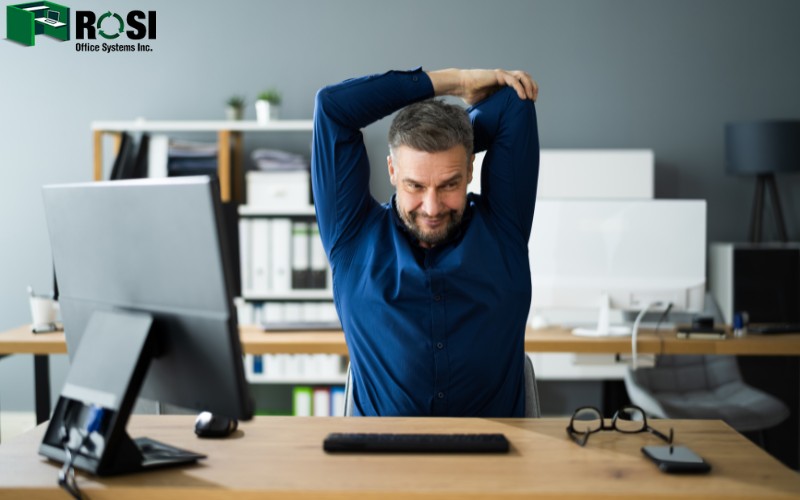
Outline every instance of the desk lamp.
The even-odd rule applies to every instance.
[[[769,189],[772,199],[773,213],[780,241],[788,241],[787,234],[775,180],[775,173],[800,172],[800,120],[775,120],[763,121],[728,123],[725,128],[725,150],[726,172],[729,174],[757,176],[750,230],[750,241],[756,243],[761,241],[761,225],[765,200],[765,189]]]

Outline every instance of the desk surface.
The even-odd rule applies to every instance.
[[[644,331],[639,335],[639,353],[674,354],[723,354],[746,355],[800,355],[800,334],[752,335],[742,338],[730,338],[723,340],[678,340],[674,331],[663,331],[660,337],[649,331]],[[307,353],[348,354],[343,333],[326,331],[314,332],[266,333],[254,326],[241,326],[240,331],[244,351],[251,354],[286,353]],[[525,348],[527,352],[622,353],[631,353],[630,337],[587,338],[574,336],[567,330],[560,328],[550,328],[541,330],[527,330]],[[0,334],[0,354],[62,354],[67,352],[63,333],[32,334],[28,324]]]
[[[49,26],[55,28],[59,28],[67,25],[64,23],[59,21],[55,21],[51,22],[46,19],[48,18],[36,18],[35,21],[40,23],[46,26]]]
[[[249,498],[349,499],[356,498],[406,499],[549,498],[679,498],[683,499],[796,498],[800,495],[800,477],[720,421],[657,421],[652,424],[661,430],[674,427],[676,443],[689,446],[713,465],[709,476],[664,475],[640,453],[640,446],[658,443],[658,439],[647,433],[628,435],[608,431],[593,435],[584,449],[571,442],[565,433],[566,419],[335,418],[263,417],[244,423],[233,437],[225,440],[201,440],[192,435],[192,416],[133,416],[129,429],[132,437],[146,436],[209,455],[195,466],[110,478],[94,478],[78,473],[78,485],[91,499],[116,498],[208,499],[241,496]],[[507,455],[333,455],[323,452],[321,444],[325,434],[336,431],[401,432],[503,432],[509,439],[513,450]],[[55,486],[59,466],[38,456],[37,449],[45,428],[41,426],[0,446],[0,496],[7,492],[22,498],[64,498],[66,494]]]

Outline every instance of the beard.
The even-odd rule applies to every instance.
[[[461,224],[463,215],[463,211],[451,210],[442,214],[439,218],[446,219],[446,223],[441,228],[424,230],[418,220],[421,218],[429,218],[428,215],[418,211],[405,212],[401,208],[398,212],[407,228],[418,240],[431,246],[431,247],[446,241],[452,237],[458,230]]]

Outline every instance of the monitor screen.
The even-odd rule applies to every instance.
[[[232,271],[228,267],[226,240],[222,236],[221,207],[217,183],[207,177],[187,177],[178,179],[149,179],[47,186],[43,190],[47,222],[60,295],[60,303],[71,365],[61,397],[124,413],[130,410],[126,405],[138,395],[161,402],[242,419],[252,417],[252,403],[244,374],[242,353],[233,303]],[[131,396],[127,381],[142,365],[141,390]],[[150,350],[136,358],[126,353],[141,348],[149,341]],[[119,362],[108,362],[108,356],[119,358]]]
[[[537,202],[529,247],[532,278],[532,316],[554,310],[600,309],[606,299],[610,308],[625,311],[638,311],[650,304],[672,304],[672,311],[703,311],[705,291],[706,202],[701,200],[541,200]]]
[[[59,12],[54,10],[49,10],[48,13],[48,18],[55,21],[59,21]]]

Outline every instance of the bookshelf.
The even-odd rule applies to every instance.
[[[104,173],[104,150],[110,137],[112,149],[115,153],[119,151],[122,133],[206,133],[215,134],[219,152],[217,170],[220,186],[220,195],[223,202],[238,205],[238,220],[277,219],[301,220],[308,222],[315,221],[315,211],[312,205],[297,209],[265,208],[240,204],[244,202],[246,189],[244,167],[243,134],[248,133],[313,132],[313,120],[276,120],[263,124],[253,121],[209,120],[155,120],[137,119],[129,121],[95,121],[91,123],[93,142],[93,179],[97,181],[107,177]],[[347,375],[340,369],[334,372],[330,369],[321,373],[313,368],[304,370],[288,370],[283,374],[271,375],[247,373],[252,384],[289,387],[296,386],[342,386]],[[330,271],[326,277],[328,285],[327,289],[289,290],[242,293],[243,301],[250,304],[279,303],[302,304],[307,302],[332,304],[332,292],[330,288]],[[252,372],[252,354],[248,356],[248,372]],[[303,356],[298,353],[281,356]]]
[[[241,202],[244,198],[243,146],[242,133],[299,132],[311,132],[313,128],[313,120],[276,120],[263,125],[255,121],[199,120],[152,120],[138,119],[131,121],[95,121],[90,124],[93,135],[93,180],[103,180],[103,159],[104,139],[107,135],[112,137],[115,151],[118,150],[121,134],[125,132],[157,132],[162,133],[207,132],[216,134],[220,152],[232,151],[230,155],[219,154],[218,174],[219,175],[222,202]]]

